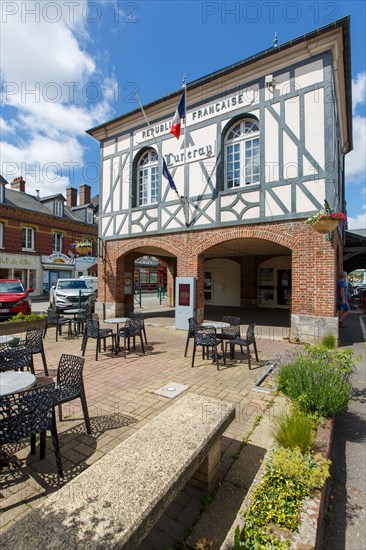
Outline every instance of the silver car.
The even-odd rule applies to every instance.
[[[50,305],[56,307],[57,310],[62,311],[69,308],[75,308],[82,307],[86,304],[90,304],[93,305],[96,299],[96,295],[94,291],[85,280],[78,278],[72,279],[71,277],[66,279],[58,279],[55,285],[52,286],[50,293]]]

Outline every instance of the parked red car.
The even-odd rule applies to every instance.
[[[0,279],[0,320],[6,319],[21,313],[25,315],[31,313],[31,300],[28,293],[33,292],[33,288],[26,290],[20,280],[16,279]]]

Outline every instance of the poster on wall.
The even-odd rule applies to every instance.
[[[125,272],[124,277],[124,294],[132,294],[132,273],[130,272]]]
[[[180,284],[179,287],[179,306],[189,306],[190,304],[190,285],[188,284]]]

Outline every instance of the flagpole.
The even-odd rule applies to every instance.
[[[188,208],[187,190],[188,192],[188,183],[186,161],[186,122],[187,112],[186,108],[187,104],[187,92],[186,79],[184,75],[183,77],[184,101],[185,102],[184,107],[184,117],[183,121],[184,125],[184,163],[183,167],[184,185],[184,204],[186,224],[187,228],[189,226],[188,215],[187,206]]]
[[[135,95],[139,104],[139,105],[144,117],[150,131],[159,153],[162,159],[164,160],[164,159],[161,148],[154,134],[154,132],[151,126],[146,114],[139,97],[137,93],[135,93]],[[189,224],[189,223],[186,211],[185,204],[185,198],[184,196],[180,196],[177,190],[176,189],[176,193],[182,206],[183,211],[185,219],[185,223],[188,228]]]

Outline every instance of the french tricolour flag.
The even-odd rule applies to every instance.
[[[162,174],[168,181],[171,189],[177,193],[178,195],[178,192],[173,179],[169,171],[164,158],[162,160]]]
[[[172,126],[170,131],[171,135],[172,133],[178,140],[180,136],[181,122],[184,118],[185,120],[186,115],[185,110],[186,112],[186,91],[184,90],[177,109],[176,111],[172,122]]]

